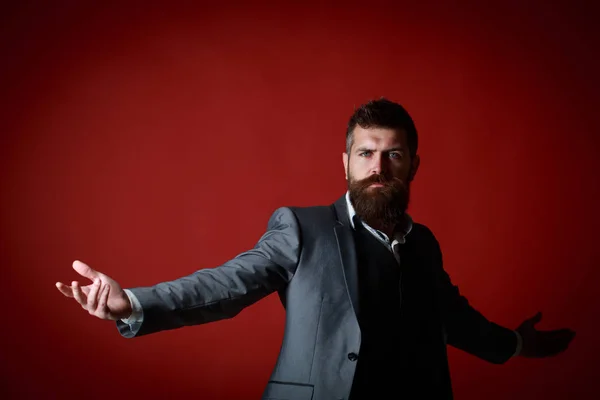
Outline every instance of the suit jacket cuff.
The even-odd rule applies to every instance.
[[[522,338],[520,334],[515,330],[514,332],[516,336],[517,340],[516,349],[514,355],[513,353],[513,357],[515,357],[519,355],[521,351],[522,347]]]
[[[128,297],[130,301],[132,308],[132,314],[127,318],[121,319],[122,322],[130,325],[132,324],[139,323],[143,323],[143,309],[140,302],[136,296],[134,295],[132,291],[128,289],[124,289],[124,290]]]

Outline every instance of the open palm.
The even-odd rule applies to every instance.
[[[94,270],[87,265],[79,261],[73,262],[73,269],[82,276],[93,282],[82,287],[77,281],[73,281],[70,286],[57,282],[56,287],[62,294],[68,297],[73,298],[86,310],[91,314],[101,319],[112,320],[116,320],[129,317],[132,311],[130,300],[127,295],[118,283],[106,275]]]
[[[534,358],[554,356],[566,350],[575,336],[575,332],[569,329],[563,329],[543,331],[535,329],[535,325],[539,323],[542,317],[541,311],[536,314],[536,315],[522,322],[517,329],[522,338],[522,348],[520,356]]]

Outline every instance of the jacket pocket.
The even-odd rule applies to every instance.
[[[269,381],[264,392],[262,399],[265,400],[312,400],[313,392],[313,385],[285,382]]]

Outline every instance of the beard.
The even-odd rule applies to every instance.
[[[348,187],[350,200],[354,208],[357,215],[370,226],[379,226],[394,227],[403,220],[406,211],[408,207],[410,195],[409,184],[398,178],[388,178],[381,174],[373,175],[361,180],[354,180],[348,172]],[[380,187],[368,187],[374,183],[378,183],[384,185]]]

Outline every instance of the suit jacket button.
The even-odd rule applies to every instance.
[[[356,361],[358,359],[358,355],[356,353],[352,352],[348,354],[348,359],[351,361]]]

